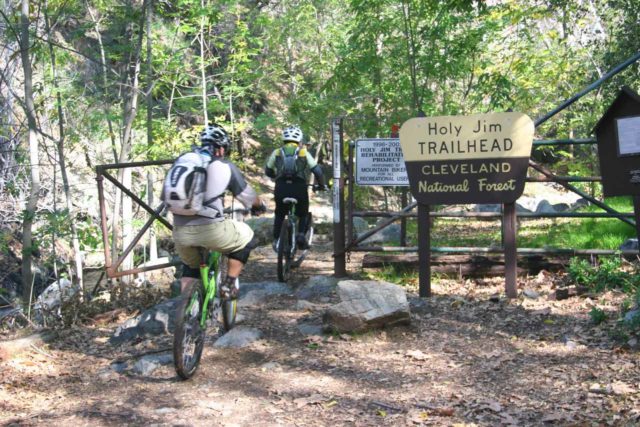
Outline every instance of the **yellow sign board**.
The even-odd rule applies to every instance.
[[[529,117],[521,113],[494,113],[463,116],[443,116],[408,119],[400,128],[400,141],[413,196],[422,204],[505,203],[514,202],[523,192],[534,132],[534,123]]]

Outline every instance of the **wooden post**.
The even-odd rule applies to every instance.
[[[333,150],[333,213],[334,224],[333,228],[334,244],[334,277],[346,277],[345,235],[344,192],[344,182],[342,178],[343,133],[342,127],[343,119],[334,119],[332,126]]]
[[[407,235],[407,217],[402,217],[400,224],[400,246],[407,246],[406,233]],[[406,187],[401,188],[401,209],[404,209],[407,205],[408,196],[408,191]]]
[[[431,270],[430,259],[430,209],[429,205],[418,204],[418,233],[419,279],[419,297],[431,297],[430,274]]]
[[[517,261],[516,238],[516,207],[515,202],[504,204],[503,208],[504,216],[504,246],[505,268],[505,291],[508,298],[517,298]]]

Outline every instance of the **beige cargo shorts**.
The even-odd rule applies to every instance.
[[[246,223],[235,221],[231,219],[225,219],[222,221],[209,224],[197,225],[175,226],[173,230],[173,237],[175,244],[176,250],[182,261],[189,266],[196,269],[200,263],[200,258],[199,247],[205,247],[212,250],[227,254],[243,249],[253,238],[254,232]]]

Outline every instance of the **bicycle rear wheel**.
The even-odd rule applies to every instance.
[[[204,299],[204,289],[201,281],[199,281],[183,294],[176,309],[176,321],[173,346],[174,364],[177,374],[183,379],[189,379],[195,372],[199,365],[203,350],[205,338],[205,328],[201,326],[200,322],[202,314]]]
[[[290,274],[291,260],[291,246],[292,242],[291,233],[291,227],[288,218],[283,224],[280,233],[278,248],[278,257],[277,268],[278,280],[285,283],[288,279]]]
[[[222,301],[222,316],[224,331],[225,333],[235,326],[237,310],[237,299],[228,299]],[[217,280],[218,288],[219,289],[221,283],[226,279],[228,270],[228,258],[225,256],[221,256],[218,264],[218,268],[220,273]],[[236,278],[236,285],[238,285],[237,280]]]

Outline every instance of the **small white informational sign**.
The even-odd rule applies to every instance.
[[[618,147],[619,155],[621,156],[640,155],[640,116],[635,117],[619,118],[616,121],[617,125]]]
[[[360,139],[355,142],[355,155],[356,167],[355,180],[356,184],[361,185],[394,186],[408,186],[409,182],[399,138],[385,138],[381,139]]]

